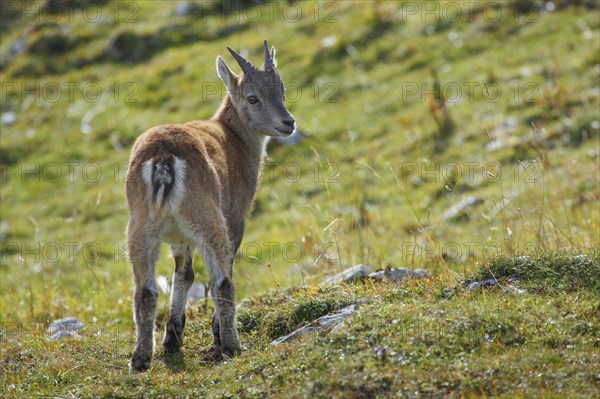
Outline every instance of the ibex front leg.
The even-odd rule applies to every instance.
[[[236,311],[235,306],[235,292],[232,277],[226,277],[219,282],[213,280],[212,294],[215,301],[215,313],[213,317],[213,325],[214,345],[217,352],[221,352],[224,356],[233,357],[241,352],[241,347],[236,326],[235,315]]]
[[[193,283],[194,279],[193,261],[192,257],[193,249],[188,246],[181,247],[173,246],[172,251],[175,261],[175,271],[173,275],[173,279],[171,297],[171,305],[163,342],[164,353],[171,354],[177,353],[180,349],[183,343],[183,335],[186,319],[185,314],[185,310],[187,299],[187,294]]]
[[[130,364],[130,372],[141,372],[150,368],[154,345],[154,333],[155,313],[158,294],[154,279],[154,268],[158,257],[159,241],[157,236],[147,231],[147,227],[130,221],[128,228],[128,240],[129,256],[132,263],[135,281],[134,308],[134,319],[136,326],[136,343]]]

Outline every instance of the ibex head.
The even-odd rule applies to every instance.
[[[281,136],[286,137],[292,134],[296,127],[294,118],[284,105],[285,91],[282,79],[276,67],[274,47],[269,51],[266,39],[264,45],[265,59],[262,68],[256,68],[252,64],[230,48],[226,47],[242,69],[242,74],[239,76],[230,69],[219,55],[216,61],[218,74],[225,85],[233,106],[238,116],[247,129],[256,134],[276,137]]]

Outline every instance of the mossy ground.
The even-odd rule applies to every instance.
[[[94,14],[3,14],[0,65],[2,112],[16,112],[16,124],[1,126],[0,314],[2,355],[0,395],[9,397],[52,396],[362,397],[417,396],[593,397],[598,395],[598,246],[600,242],[599,54],[599,13],[591,2],[543,4],[482,3],[459,19],[441,2],[437,14],[414,13],[395,2],[299,2],[302,17],[297,20],[287,3],[239,9],[226,15],[200,8],[186,16],[173,16],[176,1],[96,2],[103,18],[90,22]],[[243,51],[258,64],[264,37],[277,47],[280,70],[288,87],[288,104],[306,138],[298,145],[271,144],[254,212],[249,221],[236,270],[242,342],[249,348],[241,357],[219,364],[209,359],[211,301],[200,312],[189,308],[184,357],[166,360],[159,349],[149,374],[130,378],[125,367],[132,348],[131,271],[123,249],[127,210],[124,194],[124,172],[133,139],[150,126],[210,117],[224,94],[215,72],[214,58],[221,53],[232,67],[225,45]],[[401,286],[371,283],[332,288],[294,288],[314,285],[327,276],[360,262],[376,267],[418,267],[430,269],[435,279]],[[273,349],[269,341],[345,304],[361,302],[360,310],[339,333],[317,335]],[[84,339],[48,343],[43,336],[49,321],[73,315],[85,323]],[[510,294],[501,289],[466,293],[459,282],[495,276],[503,287],[515,277],[526,294]],[[445,221],[444,212],[473,195],[474,201],[455,217]],[[156,274],[171,275],[173,265],[165,247]],[[158,324],[164,323],[168,298],[160,296]],[[389,350],[385,363],[373,357],[374,346]],[[196,282],[209,277],[196,256]],[[32,11],[43,2],[29,2]],[[524,254],[535,262],[522,262]]]
[[[274,397],[421,397],[593,397],[598,393],[600,359],[598,355],[600,340],[598,293],[583,283],[570,292],[547,294],[529,290],[549,277],[558,284],[570,278],[568,273],[556,279],[556,270],[548,269],[544,276],[536,272],[524,272],[515,284],[528,292],[516,295],[498,287],[483,291],[467,291],[457,282],[453,285],[443,279],[409,282],[402,285],[369,281],[334,287],[283,289],[245,299],[240,305],[239,320],[242,342],[248,349],[239,357],[226,361],[214,361],[210,353],[210,313],[189,311],[185,348],[182,354],[170,358],[158,351],[152,369],[145,375],[129,376],[125,367],[133,338],[126,322],[86,326],[87,339],[48,343],[41,330],[9,330],[2,360],[3,391],[12,397],[41,393],[54,396],[99,397],[238,397],[251,398]],[[274,347],[270,341],[348,303],[359,303],[359,311],[346,321],[344,327],[332,333],[325,331]],[[487,270],[502,275],[498,258]],[[386,350],[385,359],[374,354],[384,346]]]

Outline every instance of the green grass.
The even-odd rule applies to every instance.
[[[571,252],[544,252],[529,256],[499,256],[491,260],[489,264],[479,269],[478,278],[483,279],[492,278],[497,279],[508,278],[520,281],[535,291],[550,292],[576,291],[587,290],[599,295],[600,289],[598,277],[600,273],[600,252],[597,248],[591,253],[582,253],[575,255]]]
[[[121,331],[122,323],[100,331],[94,339],[48,343],[41,337],[32,337],[7,351],[2,362],[3,388],[11,397],[26,396],[33,392],[46,392],[56,396],[71,394],[80,397],[192,396],[221,397],[378,397],[422,395],[439,397],[482,396],[507,397],[593,397],[597,392],[599,360],[597,350],[600,337],[597,295],[585,290],[577,293],[512,295],[499,290],[472,293],[436,279],[399,286],[382,283],[360,283],[334,288],[297,288],[278,291],[243,300],[239,317],[243,344],[249,348],[242,356],[226,362],[213,362],[208,354],[210,343],[210,312],[199,316],[191,312],[184,354],[170,359],[158,353],[152,369],[145,375],[130,377],[123,366],[127,361],[132,337],[127,328]],[[346,321],[346,326],[334,333],[324,332],[274,347],[269,344],[272,339],[289,331],[279,327],[284,319],[295,327],[309,324],[330,306],[360,302],[359,312]],[[374,356],[375,347],[388,349],[385,361]]]
[[[485,19],[480,9],[453,22],[403,13],[399,2],[381,2],[378,16],[373,2],[316,3],[300,3],[303,18],[291,24],[265,7],[249,7],[247,16],[262,9],[259,21],[202,15],[172,16],[176,2],[146,1],[135,3],[98,2],[105,19],[92,24],[81,14],[2,19],[0,51],[1,110],[16,112],[16,124],[1,126],[0,165],[0,324],[0,397],[52,396],[385,397],[398,393],[402,397],[593,397],[598,395],[598,248],[600,243],[599,52],[600,21],[597,8],[556,2],[552,12],[504,3],[498,20]],[[266,167],[235,272],[242,343],[250,349],[232,362],[214,363],[209,358],[211,301],[189,310],[184,359],[163,359],[161,349],[148,375],[130,378],[125,367],[133,346],[130,266],[126,258],[124,233],[127,217],[123,175],[134,138],[153,125],[211,117],[224,95],[213,62],[218,53],[233,67],[225,46],[246,52],[251,61],[260,63],[264,37],[277,47],[278,66],[288,87],[288,106],[307,138],[297,146],[270,144]],[[327,276],[360,262],[377,267],[428,268],[435,279],[399,287],[374,283],[322,289],[313,288]],[[360,310],[338,334],[318,334],[274,349],[268,342],[346,304],[360,302]],[[45,341],[47,323],[68,315],[85,322],[84,340]],[[496,277],[500,288],[466,293],[459,282]],[[478,200],[447,222],[443,213],[471,195]],[[170,276],[174,265],[165,246],[156,274]],[[159,299],[158,326],[164,324],[168,303],[165,294]],[[383,345],[388,348],[388,362],[375,361],[372,350]],[[208,282],[208,275],[196,254],[196,282]],[[430,94],[434,79],[442,86],[441,97]],[[502,289],[511,284],[525,290],[521,296]],[[13,55],[11,45],[23,41],[24,53]],[[489,97],[498,86],[503,92],[496,100]],[[102,96],[94,100],[94,86],[102,89]],[[463,95],[452,101],[457,86]],[[331,11],[336,21],[324,21]]]

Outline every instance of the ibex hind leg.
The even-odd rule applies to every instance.
[[[185,311],[188,292],[192,285],[194,280],[193,259],[193,248],[189,246],[173,246],[172,250],[175,261],[175,270],[173,276],[173,281],[171,295],[171,305],[163,342],[163,347],[166,354],[173,354],[178,352],[182,346],[183,342],[183,334],[186,320]]]
[[[155,264],[158,258],[159,246],[160,242],[157,235],[130,222],[128,229],[128,240],[129,256],[132,263],[135,280],[134,309],[134,319],[136,326],[136,343],[130,364],[130,372],[142,372],[150,368],[154,345],[154,331],[155,315],[158,292],[155,285],[154,272]]]

